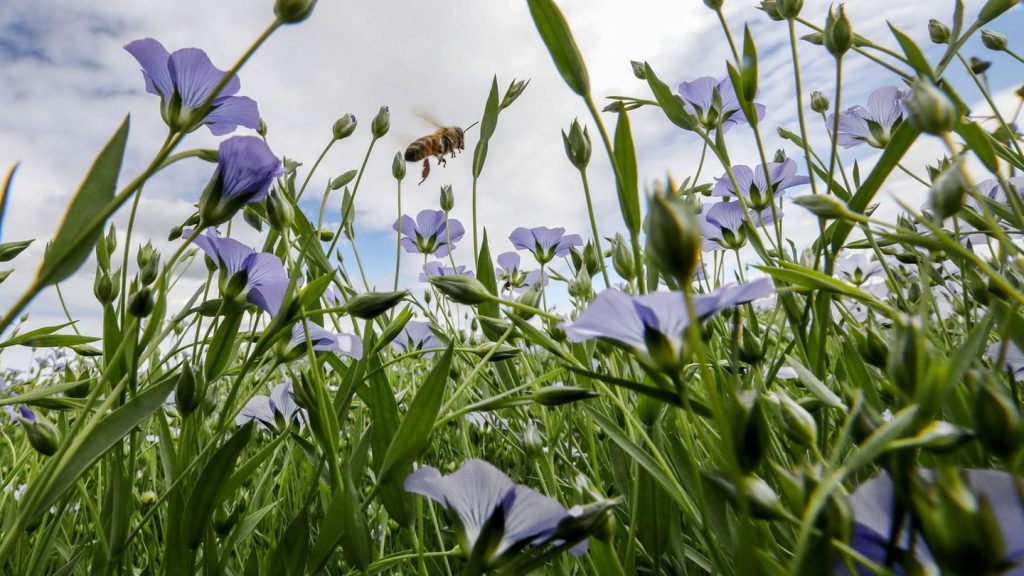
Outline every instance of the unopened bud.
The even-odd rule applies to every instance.
[[[618,274],[625,279],[629,279],[634,278],[636,273],[634,256],[627,240],[623,237],[621,233],[617,233],[612,243],[612,260],[613,266]]]
[[[902,315],[896,321],[888,368],[889,376],[896,385],[910,397],[913,397],[921,385],[920,379],[927,363],[922,323],[918,318]]]
[[[275,14],[280,22],[287,24],[292,24],[300,22],[309,17],[318,0],[276,0],[274,8]]]
[[[649,221],[649,239],[653,258],[657,260],[663,273],[674,279],[679,285],[689,285],[698,264],[702,245],[702,238],[697,220],[689,206],[678,199],[664,195],[656,195],[651,199]]]
[[[774,21],[784,21],[785,19],[779,11],[778,2],[775,0],[762,0],[761,4],[761,8],[770,19]]]
[[[832,8],[827,16],[823,34],[824,45],[833,56],[840,59],[844,54],[852,48],[854,37],[851,24],[846,14],[844,5],[840,4],[837,8]]]
[[[377,114],[373,119],[371,123],[371,135],[376,139],[383,137],[389,131],[390,125],[390,118],[388,106],[382,106]]]
[[[944,170],[932,183],[929,193],[929,207],[937,219],[943,220],[958,213],[963,206],[966,198],[968,186],[964,178],[961,167],[957,162]]]
[[[789,20],[793,20],[798,17],[803,7],[803,0],[776,0],[776,4],[778,13],[782,18]]]
[[[267,217],[272,228],[279,231],[289,228],[293,222],[295,217],[294,209],[290,200],[284,191],[275,187],[269,192],[266,203]]]
[[[406,163],[402,152],[397,152],[393,160],[392,167],[392,175],[397,181],[401,181],[405,178],[407,170]]]
[[[931,19],[928,23],[928,30],[931,41],[936,44],[948,44],[951,36],[951,30],[947,25],[935,19]]]
[[[357,122],[356,117],[350,113],[344,115],[335,122],[333,126],[333,136],[335,140],[341,140],[351,135],[355,130],[357,126]]]
[[[717,11],[721,10],[724,2],[724,0],[703,0],[705,5],[709,8],[713,10]]]
[[[449,299],[459,304],[476,305],[495,300],[495,296],[491,294],[481,282],[474,277],[461,275],[453,276],[434,276],[429,279],[430,283]]]
[[[811,447],[817,440],[817,428],[815,419],[806,409],[786,395],[779,393],[781,409],[785,432],[787,436],[802,447]]]
[[[101,304],[107,305],[113,302],[116,298],[116,292],[110,275],[97,266],[96,275],[94,282],[94,295]]]
[[[1019,410],[1013,401],[997,388],[998,383],[989,373],[971,372],[968,378],[977,382],[976,391],[974,395],[974,408],[975,430],[982,445],[991,453],[1002,458],[1010,458],[1018,451],[1024,438],[1024,427]]]
[[[175,390],[175,401],[178,412],[183,416],[188,416],[200,406],[205,395],[198,379],[202,377],[200,374],[198,377],[187,358],[183,364],[178,377],[178,381]]]
[[[820,91],[813,91],[811,94],[811,109],[815,112],[820,114],[828,111],[830,106],[830,100]]]
[[[567,156],[571,163],[579,170],[584,170],[589,163],[591,155],[591,142],[587,129],[582,127],[577,120],[574,120],[567,135],[565,131],[562,132],[564,148]]]
[[[521,437],[521,442],[524,452],[528,455],[536,457],[542,454],[544,446],[542,436],[534,423],[531,419],[527,423]]]
[[[977,20],[976,26],[981,26],[995,19],[1011,8],[1018,4],[1021,0],[988,0],[979,12]]]
[[[512,104],[522,94],[529,82],[529,80],[513,80],[506,92],[499,106],[499,109],[503,110]]]
[[[446,213],[451,211],[454,207],[455,203],[454,194],[451,185],[443,185],[440,190],[440,207]]]
[[[645,62],[631,61],[630,63],[634,75],[637,79],[641,80],[646,81],[647,77],[646,73]]]
[[[46,419],[37,415],[31,410],[21,405],[15,413],[17,419],[25,431],[30,445],[39,453],[45,456],[51,456],[56,452],[59,446],[59,436],[56,428]]]
[[[154,302],[151,290],[146,286],[142,286],[130,297],[128,305],[128,312],[137,318],[145,318],[151,313],[154,307]]]
[[[362,319],[372,319],[386,312],[404,300],[408,294],[407,290],[396,292],[370,292],[359,294],[349,299],[345,305],[345,309],[351,316]]]
[[[531,399],[538,404],[550,407],[558,406],[588,399],[599,397],[600,394],[592,390],[571,386],[549,386],[540,389],[531,395]]]
[[[794,203],[806,209],[819,218],[824,219],[840,219],[851,215],[844,202],[833,196],[824,194],[809,194],[797,197],[793,199]]]
[[[911,122],[922,132],[933,134],[941,134],[952,130],[956,120],[956,108],[947,96],[931,81],[918,78],[913,82],[911,95],[904,101]]]
[[[139,282],[145,286],[150,286],[155,282],[159,274],[159,258],[157,257],[148,262],[148,264],[139,271]]]
[[[358,174],[358,170],[349,170],[335,178],[331,182],[330,186],[333,191],[339,190],[354,180]]]
[[[263,228],[263,221],[261,217],[254,207],[253,205],[246,205],[242,210],[242,216],[244,221],[251,227],[258,232],[262,232]]]

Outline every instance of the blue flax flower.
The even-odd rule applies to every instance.
[[[715,130],[720,127],[725,133],[732,125],[749,122],[741,109],[735,90],[729,77],[720,80],[710,77],[701,77],[689,82],[682,82],[679,86],[679,92],[686,105],[687,110],[696,116],[699,123],[707,130]],[[754,107],[759,120],[763,118],[766,110],[765,106],[755,102]]]
[[[215,226],[227,221],[245,204],[262,201],[267,195],[270,186],[274,179],[284,173],[281,161],[276,157],[265,142],[261,138],[253,136],[234,136],[222,142],[219,147],[218,166],[210,182],[202,194],[199,206],[201,221],[208,226]]]
[[[431,324],[426,322],[410,320],[403,328],[396,338],[392,342],[392,346],[397,350],[404,353],[426,349],[445,347],[443,343],[434,332]],[[432,352],[423,355],[428,358],[433,356]]]
[[[683,292],[654,292],[637,296],[627,294],[614,289],[606,289],[573,321],[568,321],[561,324],[571,342],[579,342],[599,338],[629,349],[647,366],[668,370],[678,369],[683,359],[683,346],[690,319]],[[742,284],[726,285],[708,294],[694,296],[694,308],[698,319],[703,320],[730,308],[769,296],[775,291],[771,279],[761,278]]]
[[[362,357],[362,342],[357,336],[344,333],[336,334],[311,321],[299,321],[292,326],[291,335],[288,345],[289,350],[302,352],[306,350],[307,333],[313,350],[317,352],[331,352],[357,359]]]
[[[296,404],[293,397],[293,389],[291,381],[276,386],[269,395],[256,395],[251,398],[235,418],[236,425],[241,426],[254,420],[267,430],[279,431],[290,426],[294,423],[301,427],[305,417],[305,411]]]
[[[565,229],[561,227],[549,228],[541,226],[530,229],[522,227],[514,229],[509,238],[515,248],[530,251],[541,265],[546,264],[556,257],[564,257],[569,255],[571,247],[579,247],[583,245],[582,238],[576,234],[565,235]]]
[[[194,48],[180,49],[171,54],[155,39],[145,38],[128,43],[125,48],[141,64],[147,92],[157,95],[161,98],[161,113],[165,121],[172,129],[190,132],[205,124],[215,136],[233,132],[239,125],[256,130],[261,123],[256,102],[247,97],[234,96],[240,90],[240,81],[233,75],[205,112],[199,109],[226,74],[214,66],[204,51]]]
[[[418,275],[421,282],[428,282],[431,277],[440,276],[452,276],[456,275],[467,276],[471,276],[472,272],[468,271],[465,265],[458,265],[456,269],[449,266],[445,266],[442,262],[433,261],[428,263],[424,266],[424,271]]]
[[[731,197],[742,195],[749,208],[753,210],[761,210],[769,208],[772,200],[781,197],[784,191],[789,188],[806,184],[811,181],[807,176],[797,175],[797,165],[793,159],[787,159],[783,162],[779,163],[772,162],[767,164],[768,172],[771,179],[771,194],[765,176],[765,170],[760,166],[753,167],[742,165],[731,167],[739,189],[739,195],[734,188],[732,181],[727,174],[718,179],[712,191],[712,196]]]
[[[222,294],[229,299],[242,298],[274,316],[277,313],[283,301],[289,278],[281,260],[275,255],[256,251],[236,240],[229,238],[221,238],[212,233],[196,235],[194,242],[221,269],[220,282]],[[195,231],[185,231],[187,237]]]
[[[851,148],[865,143],[876,148],[883,148],[891,139],[892,134],[904,120],[904,100],[909,92],[892,86],[887,86],[875,90],[868,98],[867,108],[857,105],[840,112],[837,143],[844,148]],[[830,114],[827,120],[827,127],[830,133],[834,125],[834,114]]]
[[[393,230],[400,230],[402,235],[401,244],[407,252],[436,255],[438,257],[445,257],[455,247],[455,243],[463,237],[465,232],[462,223],[455,219],[447,219],[444,211],[427,209],[420,212],[414,221],[410,216],[404,215],[394,223]]]
[[[444,506],[456,517],[459,546],[467,556],[471,554],[484,526],[499,508],[504,512],[504,529],[499,543],[486,561],[487,566],[499,565],[527,546],[547,544],[560,521],[570,517],[570,513],[559,502],[524,485],[517,485],[508,476],[488,462],[472,458],[453,473],[443,477],[436,468],[425,466],[410,474],[404,481],[405,491],[425,496]],[[571,549],[576,556],[586,551],[588,542],[584,541]]]
[[[521,259],[517,252],[504,252],[497,257],[496,276],[505,289],[521,292],[540,282],[547,286],[548,280],[547,275],[543,275],[540,270],[524,271],[520,269]]]
[[[728,250],[734,250],[742,247],[746,244],[747,236],[747,221],[743,207],[738,201],[714,203],[709,209],[706,205],[698,216],[698,222],[704,242],[703,251]],[[775,220],[772,210],[768,208],[759,212],[750,212],[751,220],[759,227],[771,225]],[[775,214],[781,217],[781,208],[777,208]]]
[[[893,507],[895,499],[895,487],[889,475],[884,472],[860,485],[849,498],[855,521],[851,545],[853,549],[880,566],[886,566],[887,559],[893,562],[893,573],[899,575],[907,574],[910,569],[908,562],[912,549],[914,561],[935,573],[935,551],[931,550],[924,538],[918,537],[912,543],[907,530],[909,520],[904,518],[900,524],[903,530],[894,538],[895,550],[888,550],[894,524]],[[1016,567],[1001,573],[1010,576],[1024,576],[1024,567],[1018,563],[1024,558],[1024,506],[1014,477],[1008,473],[990,470],[966,470],[965,475],[974,502],[957,502],[965,506],[988,507],[995,519],[996,527],[1001,534],[1005,558],[985,560]],[[925,470],[921,474],[922,485],[927,490],[934,490],[935,471]],[[876,573],[863,566],[856,566],[858,576],[868,576]],[[844,563],[837,562],[837,573],[841,576],[850,576]],[[922,526],[926,535],[929,526]],[[972,540],[965,536],[962,542]],[[963,526],[955,529],[967,529]]]

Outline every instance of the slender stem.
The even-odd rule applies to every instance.
[[[600,237],[597,225],[587,174],[585,169],[579,169],[585,196],[592,232],[604,282],[606,287],[611,287],[610,279],[608,274],[603,251],[600,241]]]
[[[378,138],[373,138],[368,148],[363,160],[352,191],[350,202],[347,206],[343,206],[343,210],[341,222],[341,227],[343,228],[351,213],[354,209],[356,197],[370,156]],[[343,235],[340,233],[335,236],[326,253],[328,258],[335,248],[338,240]],[[352,226],[354,229],[354,217]],[[353,249],[355,247],[353,242]]]
[[[306,188],[310,181],[312,176],[328,152],[337,140],[338,139],[332,138],[322,151],[306,176],[302,185],[296,195],[296,203],[301,198]]]
[[[401,251],[401,229],[402,207],[402,202],[401,179],[397,179],[397,203],[396,238],[395,276],[394,279],[393,290],[397,291],[399,282]]]

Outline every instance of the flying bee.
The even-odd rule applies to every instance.
[[[446,166],[446,156],[454,158],[457,152],[465,149],[465,131],[470,129],[478,123],[474,123],[464,130],[459,127],[439,127],[436,131],[429,135],[421,137],[409,144],[404,154],[404,159],[408,162],[416,162],[423,161],[422,179],[420,185],[429,176],[430,170],[429,158],[434,157],[441,166]]]

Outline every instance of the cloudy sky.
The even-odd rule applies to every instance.
[[[391,107],[392,131],[374,150],[359,196],[357,215],[358,242],[372,285],[392,285],[396,187],[389,173],[393,155],[431,128],[413,115],[418,109],[454,125],[467,125],[480,118],[493,75],[503,89],[515,78],[532,81],[523,97],[501,115],[479,188],[481,221],[487,228],[495,253],[511,248],[507,236],[514,226],[562,226],[589,237],[586,212],[576,173],[565,158],[559,130],[587,112],[559,77],[536,32],[524,1],[438,0],[322,0],[309,21],[277,32],[241,72],[242,94],[257,100],[274,152],[310,165],[329,139],[332,122],[345,113],[354,113],[362,123],[354,136],[335,146],[313,178],[306,211],[315,217],[320,193],[329,178],[359,166],[369,140],[369,121],[382,104]],[[135,38],[154,37],[171,50],[195,46],[207,51],[216,65],[227,69],[271,20],[272,0],[110,0],[99,4],[66,0],[0,1],[0,167],[21,163],[0,242],[36,238],[37,242],[14,262],[15,273],[0,285],[0,308],[4,309],[28,283],[67,202],[93,158],[126,113],[133,122],[122,179],[135,175],[155,153],[165,133],[156,97],[145,93],[137,63],[121,47]],[[670,85],[700,76],[724,76],[727,51],[716,17],[698,0],[566,0],[561,3],[587,61],[596,97],[623,95],[650,97],[645,84],[632,77],[629,60],[647,60]],[[775,126],[797,127],[786,26],[768,20],[751,0],[727,0],[727,17],[735,36],[749,23],[758,42],[768,149],[787,148],[773,135]],[[137,224],[137,240],[152,238],[168,254],[167,231],[187,217],[212,171],[211,165],[191,160],[164,171],[145,189]],[[695,136],[675,130],[656,109],[643,109],[632,113],[642,179],[646,182],[670,172],[680,179],[695,172],[701,148]],[[885,19],[917,38],[934,60],[941,50],[927,41],[927,19],[950,20],[952,0],[854,0],[846,5],[857,32],[894,47]],[[452,183],[456,197],[455,215],[469,226],[471,151],[476,142],[471,131],[466,153],[417,187],[418,167],[411,167],[402,198],[407,213],[437,207],[439,186]],[[609,166],[596,142],[591,178],[603,236],[621,228]],[[862,103],[873,88],[897,82],[894,76],[856,55],[847,61],[843,104]],[[69,308],[86,334],[99,331],[90,263],[63,286]],[[800,53],[805,90],[834,91],[831,59],[822,48],[802,43]],[[1012,113],[1013,95],[1022,78],[1020,65],[998,58],[988,80]],[[31,308],[31,328],[59,322],[63,315],[52,291],[41,295]],[[728,132],[733,160],[751,165],[757,157],[747,130]],[[991,27],[1007,33],[1024,25],[1024,15],[1019,7]],[[190,136],[183,148],[215,147],[217,142],[204,128]],[[789,230],[807,229],[811,220],[796,207],[786,209]],[[806,0],[804,17],[822,23],[827,2]],[[402,284],[414,284],[418,258],[407,257],[403,265]],[[921,164],[938,156],[938,149],[927,142],[914,154]],[[981,101],[959,71],[953,75],[968,101]],[[887,185],[887,192],[922,193],[898,178]],[[823,147],[826,139],[820,122],[812,122],[812,142]],[[454,253],[460,263],[471,264],[471,241]],[[992,59],[994,55],[973,41],[965,52]],[[337,221],[341,196],[330,200],[327,220]],[[238,222],[234,234],[254,242],[258,236]],[[182,285],[181,298],[199,283],[198,271]],[[847,159],[871,163],[871,151],[854,151]],[[721,174],[712,164],[702,173],[704,182]],[[975,14],[982,1],[966,0],[968,14]],[[13,364],[24,356],[7,354],[0,364]],[[114,219],[123,231],[126,209]]]

